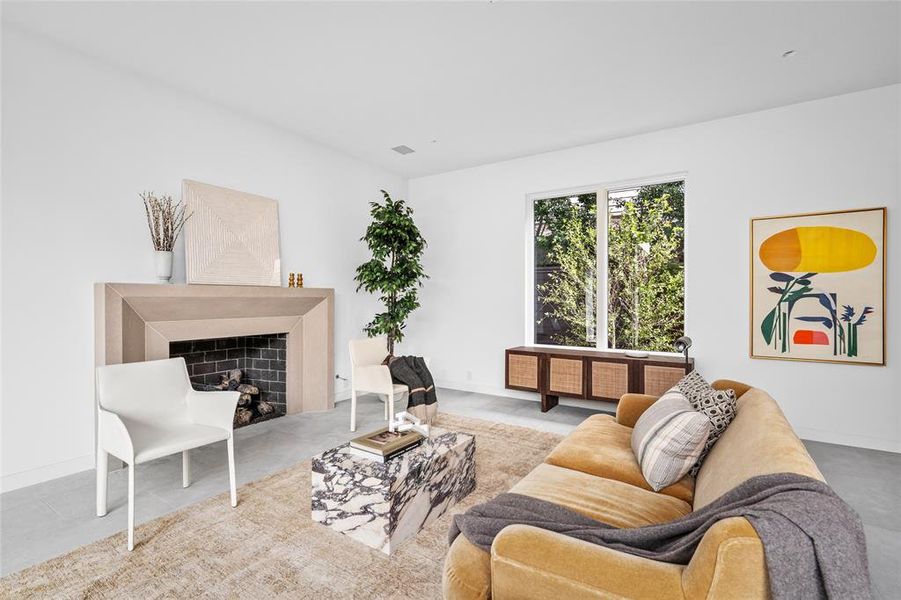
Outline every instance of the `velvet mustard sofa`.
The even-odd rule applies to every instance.
[[[687,477],[655,494],[645,481],[629,444],[633,425],[656,397],[627,393],[618,404],[616,417],[600,414],[588,418],[550,453],[544,461],[509,491],[553,502],[617,527],[637,527],[673,520],[704,506],[752,476],[780,472],[793,472],[823,480],[821,473],[790,426],[776,402],[764,391],[735,381],[721,380],[712,383],[716,389],[734,389],[738,397],[736,417],[711,451],[696,478]],[[507,526],[495,539],[489,555],[459,535],[450,547],[443,571],[443,590],[445,599],[547,599],[616,598],[657,599],[768,598],[769,592],[762,544],[749,522],[741,517],[724,519],[708,530],[688,565],[667,564],[615,551],[542,529],[524,525]]]

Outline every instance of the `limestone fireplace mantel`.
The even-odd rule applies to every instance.
[[[278,333],[287,333],[286,400],[288,414],[329,409],[334,407],[334,290],[323,288],[289,288],[258,286],[183,285],[112,283],[96,283],[95,288],[95,365],[106,365],[169,358],[169,342]]]

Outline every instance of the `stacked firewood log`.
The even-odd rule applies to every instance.
[[[238,403],[233,422],[235,428],[249,424],[255,419],[273,413],[276,408],[270,403],[260,399],[260,389],[256,386],[241,382],[243,375],[242,369],[234,369],[222,375],[220,384],[214,385],[202,385],[203,389],[209,391],[219,390],[230,391],[237,391],[241,394]]]

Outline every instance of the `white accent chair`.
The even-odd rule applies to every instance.
[[[190,485],[190,449],[225,440],[227,444],[231,507],[237,505],[234,460],[233,419],[240,393],[233,391],[198,392],[192,389],[183,357],[170,359],[97,367],[96,372],[96,397],[98,406],[97,465],[97,516],[104,516],[107,512],[108,455],[111,454],[128,464],[128,551],[134,548],[134,473],[136,465],[178,452],[182,453],[183,488]]]
[[[351,340],[348,345],[351,362],[351,431],[356,431],[356,409],[358,392],[378,394],[380,398],[385,404],[385,417],[389,422],[393,420],[395,397],[401,397],[409,392],[408,386],[393,383],[389,368],[382,363],[388,354],[387,345],[387,336]]]
[[[376,393],[385,404],[384,417],[389,423],[394,420],[394,404],[397,399],[409,394],[409,389],[406,385],[393,383],[389,368],[381,363],[388,356],[387,341],[386,335],[377,337],[352,340],[348,343],[351,362],[351,432],[356,431],[356,409],[358,393]],[[430,365],[429,357],[423,357],[426,365]]]

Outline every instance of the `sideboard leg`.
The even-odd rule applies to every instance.
[[[559,401],[559,397],[555,395],[541,394],[541,412],[546,412],[553,408],[557,406]]]

